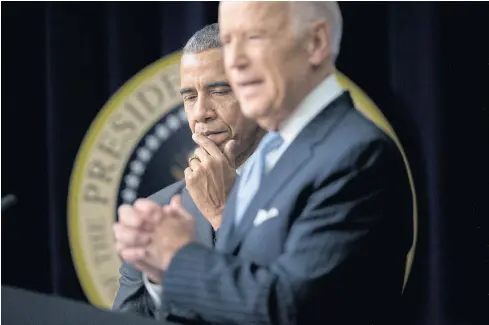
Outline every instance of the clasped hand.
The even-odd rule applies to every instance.
[[[153,283],[161,283],[161,272],[166,270],[176,252],[195,238],[195,226],[193,217],[181,207],[181,199],[178,195],[173,197],[169,205],[161,206],[147,199],[139,199],[132,205],[121,205],[118,210],[119,220],[113,226],[117,251],[124,261],[134,266],[141,271],[146,273]]]

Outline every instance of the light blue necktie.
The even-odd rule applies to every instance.
[[[244,213],[258,189],[263,175],[265,174],[266,158],[267,154],[281,146],[284,141],[278,132],[269,132],[262,139],[253,157],[253,161],[247,164],[239,181],[236,202],[236,208],[235,225],[238,225],[241,220]]]

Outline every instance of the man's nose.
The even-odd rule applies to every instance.
[[[215,111],[206,96],[199,96],[193,108],[193,111],[194,119],[199,122],[204,122],[215,117]]]
[[[225,65],[229,70],[234,69],[242,69],[246,68],[249,63],[249,60],[246,52],[246,48],[244,42],[239,40],[237,40],[232,42],[225,47],[224,54]]]

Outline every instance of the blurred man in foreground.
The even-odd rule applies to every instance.
[[[244,169],[227,202],[215,251],[196,242],[193,230],[196,224],[182,205],[181,196],[174,197],[169,205],[162,208],[148,201],[140,201],[145,213],[124,212],[130,220],[142,220],[153,225],[150,241],[119,250],[123,258],[163,277],[165,290],[161,307],[168,318],[217,324],[357,324],[393,324],[402,290],[406,255],[412,242],[411,228],[412,202],[406,170],[400,153],[391,139],[355,109],[349,93],[341,88],[334,75],[335,60],[339,53],[342,30],[342,17],[336,2],[237,2],[229,1],[220,3],[219,21],[226,71],[243,113],[269,131]],[[134,242],[145,239],[146,233],[141,230],[132,232]]]
[[[183,206],[193,216],[196,227],[196,241],[208,247],[213,247],[220,225],[225,202],[236,178],[236,168],[242,165],[251,155],[264,132],[254,121],[244,118],[240,111],[239,105],[225,76],[218,24],[211,24],[197,32],[187,43],[183,50],[180,75],[181,81],[181,92],[188,121],[198,147],[189,162],[189,166],[185,171],[185,179],[171,185],[147,198],[159,204],[168,204],[174,194],[182,194]],[[162,291],[159,274],[155,276],[150,273],[142,273],[136,264],[124,263],[121,268],[120,287],[113,306],[113,310],[131,311],[147,316],[156,317]],[[125,232],[121,231],[118,242],[119,247],[125,247]],[[119,218],[123,224],[126,212],[129,208],[122,206]],[[137,200],[133,208],[137,211],[139,204]]]

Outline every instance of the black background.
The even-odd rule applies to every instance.
[[[406,312],[400,317],[408,324],[487,324],[488,289],[487,192],[487,107],[489,57],[487,52],[489,11],[485,3],[362,3],[341,3],[344,19],[344,36],[338,67],[372,97],[394,125],[408,151],[408,156],[415,170],[415,178],[421,203],[419,245],[412,276],[405,293]],[[69,250],[66,223],[66,208],[69,179],[75,156],[86,131],[101,107],[122,84],[142,68],[163,56],[179,49],[197,29],[217,20],[217,2],[58,3],[2,2],[2,194],[15,193],[19,198],[19,205],[2,216],[2,283],[79,299],[85,299],[77,280]]]

